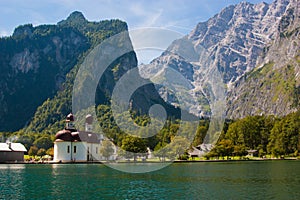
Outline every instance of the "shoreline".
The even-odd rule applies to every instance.
[[[258,158],[260,159],[233,159],[225,160],[221,159],[215,160],[177,160],[173,162],[178,163],[182,163],[187,162],[185,163],[192,162],[242,162],[246,161],[244,162],[251,161],[283,161],[292,160],[297,161],[295,160],[300,160],[300,159],[296,158],[284,158],[286,159],[274,158],[262,159]]]
[[[203,163],[207,162],[214,163],[230,162],[234,162],[261,161],[288,161],[288,160],[292,161],[296,161],[300,160],[300,159],[295,157],[296,158],[283,158],[285,159],[277,158],[273,158],[263,159],[259,158],[255,159],[233,159],[225,160],[221,159],[215,160],[178,160],[161,162],[157,161],[135,161],[137,162],[131,161],[109,162],[103,161],[87,161],[67,162],[63,162],[47,161],[25,162],[27,161],[21,162],[13,162],[15,161],[9,162],[1,162],[0,165],[3,164],[29,164],[27,165],[34,164],[107,164],[126,164],[130,163],[133,164],[135,163],[140,164],[145,163],[143,164],[150,163],[158,163],[156,164],[163,163]]]

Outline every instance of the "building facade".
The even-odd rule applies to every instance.
[[[92,161],[105,160],[100,153],[101,146],[103,139],[103,135],[92,132],[92,127],[93,119],[91,115],[86,115],[85,131],[79,131],[75,128],[74,121],[74,117],[72,114],[68,114],[66,121],[66,127],[62,130],[57,133],[55,137],[54,148],[54,162],[83,162]],[[116,149],[114,155],[110,156],[110,161],[116,159]]]
[[[205,144],[203,143],[195,147],[192,147],[192,150],[188,152],[190,157],[193,158],[198,157],[202,157],[211,151],[214,147],[214,145],[210,144]]]
[[[23,162],[24,160],[24,153],[27,152],[27,151],[24,145],[20,143],[14,143],[9,142],[5,143],[0,143],[0,163],[13,162]]]

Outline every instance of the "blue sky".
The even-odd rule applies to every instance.
[[[130,29],[146,27],[163,27],[179,31],[184,34],[190,32],[197,23],[206,20],[216,14],[223,8],[229,5],[241,2],[241,0],[154,0],[86,0],[0,0],[0,35],[3,36],[11,35],[15,27],[22,24],[32,23],[33,25],[48,24],[55,24],[59,21],[66,18],[71,12],[77,10],[82,12],[89,21],[99,21],[105,19],[117,18],[126,21]],[[248,0],[253,3],[263,2],[260,0]],[[274,0],[264,0],[265,2],[270,3]]]

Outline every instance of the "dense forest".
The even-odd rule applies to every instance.
[[[271,155],[275,157],[286,156],[298,156],[300,148],[300,111],[290,114],[281,118],[273,116],[249,116],[245,118],[230,122],[224,131],[216,147],[209,153],[208,157],[231,156],[243,156],[247,154],[246,150],[257,150],[259,158],[267,155]]]
[[[281,118],[273,116],[249,116],[245,118],[236,120],[227,120],[220,137],[214,148],[205,156],[206,158],[215,157],[237,156],[240,157],[247,155],[247,150],[257,150],[258,156],[261,157],[268,155],[275,157],[290,156],[298,156],[300,148],[300,111],[290,114]],[[177,133],[181,124],[178,120],[168,120],[160,131],[155,136],[140,138],[124,132],[116,124],[109,106],[100,104],[97,108],[98,121],[105,136],[115,143],[120,149],[119,153],[125,157],[130,158],[136,155],[122,154],[122,150],[143,154],[147,152],[147,147],[154,151],[155,155],[162,158],[177,159],[186,159],[189,148],[196,146],[202,143],[209,127],[209,119],[200,119],[192,144],[183,136],[191,134],[191,129],[188,124],[184,124],[182,129],[184,133],[179,136]],[[27,132],[24,129],[13,133],[4,132],[0,133],[0,137],[3,143],[7,140],[14,142],[20,142],[24,144],[28,150],[28,154],[33,155],[38,155],[53,154],[53,144],[55,132],[45,131],[41,133]],[[144,115],[139,115],[135,112],[131,112],[135,123],[141,126],[145,126],[149,121],[149,117]]]

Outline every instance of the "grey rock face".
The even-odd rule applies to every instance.
[[[261,64],[256,68],[246,75],[235,84],[234,90],[230,91],[228,97],[228,116],[235,118],[239,118],[248,115],[258,115],[263,114],[281,116],[286,115],[299,109],[300,89],[300,79],[299,75],[300,67],[299,62],[300,64],[300,23],[299,13],[300,3],[296,1],[291,1],[286,11],[281,18],[277,29],[276,36],[270,45],[265,49],[267,49],[263,56],[258,59]]]
[[[289,18],[284,17],[290,7],[295,7],[296,1],[278,0],[270,4],[264,3],[254,4],[243,2],[234,6],[229,6],[207,21],[198,23],[194,30],[189,34],[183,38],[173,42],[166,52],[152,62],[149,67],[153,69],[158,68],[162,70],[170,67],[180,72],[194,87],[191,93],[198,97],[200,103],[203,98],[209,99],[210,97],[203,83],[205,79],[207,80],[208,73],[216,70],[220,73],[222,81],[226,84],[228,92],[234,91],[237,86],[237,82],[247,73],[250,73],[255,67],[267,62],[268,57],[261,58],[262,54],[266,54],[267,48],[275,42],[282,31],[289,23]],[[203,106],[190,105],[192,113],[199,115],[204,114]],[[142,67],[140,71],[153,75],[156,71],[146,70],[148,67]],[[161,91],[164,97],[168,96],[165,91]],[[170,103],[172,103],[171,98],[168,98]],[[267,108],[273,111],[274,108]],[[273,54],[269,53],[269,56]]]
[[[18,53],[13,56],[10,62],[11,67],[15,70],[16,73],[20,72],[25,73],[26,73],[31,70],[36,70],[39,68],[38,53],[37,51],[31,52],[26,48],[25,48],[23,52]]]
[[[284,13],[288,5],[289,1],[275,1],[274,3],[269,5],[265,3],[256,4],[256,5],[245,2],[226,8],[205,23],[199,23],[195,29],[187,37],[194,43],[195,47],[200,46],[204,47],[208,52],[211,58],[215,61],[218,68],[222,74],[225,83],[230,85],[240,78],[245,72],[249,71],[255,67],[257,63],[256,61],[258,57],[262,52],[263,48],[273,39],[277,29],[281,17]]]

